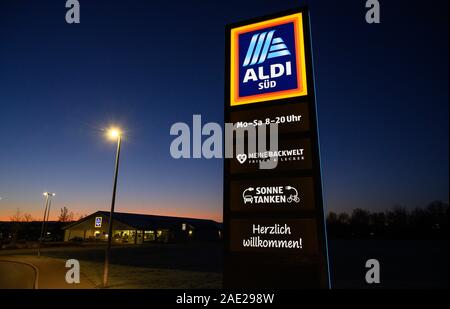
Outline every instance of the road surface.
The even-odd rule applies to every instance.
[[[66,282],[66,273],[69,269],[65,267],[66,259],[56,259],[43,256],[39,257],[35,255],[0,255],[0,288],[12,288],[23,289],[27,288],[44,289],[93,289],[97,286],[85,276],[84,273],[80,272],[80,283],[76,283],[70,284]]]
[[[31,266],[27,264],[17,262],[0,260],[0,289],[33,289],[35,285],[36,277],[36,273],[35,269]]]

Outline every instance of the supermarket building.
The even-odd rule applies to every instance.
[[[222,237],[222,224],[212,220],[152,215],[127,213],[114,213],[113,221],[113,242],[127,244],[139,244],[155,242],[167,243],[172,242],[200,241],[219,241]],[[69,224],[64,227],[64,241],[106,241],[109,237],[108,233],[109,225],[109,212],[105,211],[98,211],[90,215],[75,222]]]

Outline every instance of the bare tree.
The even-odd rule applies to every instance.
[[[68,222],[73,221],[74,216],[73,212],[69,212],[68,208],[66,207],[62,207],[64,208],[61,208],[59,217],[58,218],[59,221],[62,222]]]
[[[334,224],[338,222],[338,218],[336,213],[334,212],[329,212],[327,219],[327,222],[330,224]]]
[[[351,217],[351,223],[354,225],[367,225],[369,224],[370,212],[366,210],[359,208],[357,208],[353,210]]]
[[[22,221],[26,222],[30,222],[34,221],[34,219],[31,214],[27,213],[24,213],[23,215],[23,219]]]
[[[346,213],[341,213],[339,214],[337,219],[340,224],[350,224],[350,215],[349,215]]]
[[[11,216],[10,217],[10,221],[13,222],[21,222],[22,220],[22,214],[19,208],[17,208],[16,212]]]

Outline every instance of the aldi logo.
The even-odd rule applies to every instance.
[[[95,220],[95,228],[101,228],[102,224],[102,217],[96,217]]]
[[[290,15],[232,29],[231,34],[230,105],[232,106],[307,95],[304,40],[303,33],[303,24],[302,13]]]
[[[268,32],[264,32],[253,35],[248,49],[244,60],[243,67],[263,63],[267,59],[291,55],[291,54],[284,43],[283,39],[280,37],[273,38],[275,30]]]

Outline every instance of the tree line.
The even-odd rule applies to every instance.
[[[330,212],[327,217],[327,229],[328,235],[332,238],[387,238],[392,239],[399,238],[412,239],[425,238],[448,239],[448,211],[449,205],[441,201],[435,201],[428,204],[426,207],[409,210],[402,206],[395,206],[388,210],[373,212],[359,208],[355,209],[349,214],[344,212],[338,213],[334,212]]]
[[[30,214],[26,212],[23,212],[18,208],[14,214],[9,217],[10,221],[13,222],[27,222],[42,221],[42,218],[36,218],[34,217]],[[62,222],[70,222],[79,220],[87,216],[88,215],[80,215],[76,217],[75,214],[66,207],[64,207],[60,209],[60,213],[58,216],[57,221]]]

